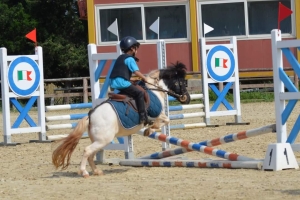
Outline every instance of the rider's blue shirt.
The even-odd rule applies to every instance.
[[[121,77],[115,77],[117,78],[110,79],[110,87],[116,89],[123,89],[129,87],[131,85],[130,81],[127,80]],[[136,62],[133,57],[129,57],[125,59],[125,63],[126,65],[132,73],[133,72],[138,71],[139,69],[136,63]]]

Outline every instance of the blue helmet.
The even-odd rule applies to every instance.
[[[135,46],[138,47],[140,46],[140,44],[135,38],[130,36],[127,36],[123,38],[122,39],[120,43],[120,47],[122,51],[125,51],[130,49],[130,48]]]

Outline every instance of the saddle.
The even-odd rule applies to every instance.
[[[138,110],[135,99],[127,94],[117,93],[118,94],[110,92],[108,94],[109,99],[108,100],[118,101],[119,102],[123,102],[123,103],[128,105],[128,106],[132,107],[135,112],[138,112]],[[145,89],[146,89],[136,83],[133,84],[140,90],[143,91],[144,95],[145,109],[146,111],[149,107],[150,103],[150,98],[148,94]],[[128,111],[128,107],[126,110],[126,114]]]

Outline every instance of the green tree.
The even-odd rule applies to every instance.
[[[38,45],[43,47],[44,69],[44,78],[58,78],[84,76],[89,76],[87,50],[88,37],[87,39],[87,22],[79,19],[77,6],[77,2],[73,0],[2,0],[0,3],[0,46],[8,48],[8,55],[21,55],[32,54],[34,51],[34,43],[25,38],[24,36],[34,28],[37,28],[37,37]]]
[[[0,46],[7,48],[8,54],[11,55],[22,55],[30,53],[30,54],[34,53],[33,44],[25,38],[25,35],[35,27],[39,23],[31,17],[27,9],[25,4],[25,8],[22,3],[15,1],[2,0],[0,3]]]
[[[87,22],[79,19],[77,6],[77,2],[73,0],[54,0],[56,1],[47,0],[49,1],[39,0],[32,7],[32,14],[38,22],[37,30],[40,42],[39,44],[43,47],[44,53],[45,77],[48,78],[73,77],[84,76],[89,76],[87,52],[87,44],[88,40],[87,35]]]
[[[43,48],[44,60],[44,65],[47,65],[48,67],[44,69],[44,74],[50,77],[56,78],[65,77],[76,77],[89,76],[87,52],[86,45],[78,45],[71,42],[60,35],[52,35],[42,44]],[[53,66],[50,69],[49,66]]]

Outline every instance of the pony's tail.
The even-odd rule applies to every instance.
[[[60,166],[62,170],[67,169],[70,163],[70,159],[73,152],[82,136],[84,132],[87,128],[89,123],[89,120],[88,115],[80,120],[74,130],[65,138],[59,141],[62,143],[53,151],[52,158],[52,162],[56,169],[60,168]]]

